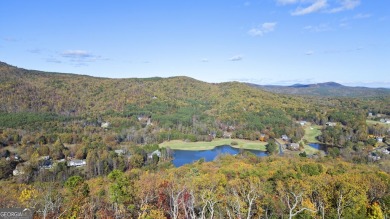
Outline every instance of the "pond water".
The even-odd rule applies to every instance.
[[[173,160],[173,164],[177,167],[190,163],[192,163],[202,158],[204,158],[206,162],[211,161],[213,161],[218,155],[223,154],[228,154],[235,155],[239,153],[241,149],[234,148],[228,145],[224,145],[222,146],[218,146],[211,150],[194,151],[182,150],[172,150],[174,151]],[[254,154],[258,156],[267,156],[267,153],[263,151],[251,150],[243,150],[251,152]]]
[[[324,151],[326,154],[327,152],[327,150],[329,146],[325,144],[311,143],[308,145],[316,149]]]

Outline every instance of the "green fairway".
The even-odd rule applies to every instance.
[[[217,146],[225,145],[229,145],[236,148],[240,148],[254,150],[266,151],[265,145],[268,144],[265,142],[253,141],[238,139],[214,139],[213,141],[209,142],[185,142],[181,140],[175,140],[164,142],[159,145],[159,147],[163,148],[164,147],[170,147],[171,149],[178,150],[208,150],[212,149]],[[231,145],[233,141],[239,143],[236,145]]]
[[[379,121],[371,120],[366,120],[366,123],[369,125],[374,125],[378,124],[386,127],[390,127],[390,124],[388,123],[384,123]]]
[[[319,150],[308,145],[304,145],[304,151],[308,154],[314,154],[318,152],[319,152]]]
[[[307,126],[305,129],[305,134],[303,138],[307,140],[307,142],[312,143],[319,143],[319,141],[315,138],[323,133],[321,131],[321,126],[314,125],[316,126]]]

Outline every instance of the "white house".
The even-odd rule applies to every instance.
[[[333,127],[337,125],[337,123],[333,122],[327,122],[326,125],[327,126]]]
[[[68,162],[68,166],[72,167],[71,166],[77,167],[84,166],[86,165],[86,160],[82,160],[74,159]]]
[[[298,123],[302,126],[306,125],[307,121],[302,121],[304,120],[296,122]]]
[[[116,150],[114,150],[115,153],[119,155],[124,155],[125,154],[124,150],[120,149]]]
[[[103,122],[101,125],[102,128],[109,128],[110,124],[109,122]]]
[[[390,154],[390,149],[386,149],[386,148],[382,150],[382,153],[388,155]]]

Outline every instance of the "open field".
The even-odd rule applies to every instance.
[[[304,149],[302,150],[296,151],[292,151],[288,149],[283,150],[284,153],[287,154],[292,154],[299,155],[297,154],[301,153],[305,151],[307,155],[312,155],[317,153],[321,153],[324,154],[326,153],[321,150],[319,150],[308,145],[304,145]]]
[[[164,142],[159,145],[159,147],[170,147],[171,149],[178,150],[208,150],[212,149],[217,146],[226,145],[230,145],[236,148],[240,148],[254,150],[266,151],[265,145],[267,144],[266,142],[254,141],[245,140],[239,139],[214,139],[213,141],[209,142],[185,142],[181,140],[173,140],[168,142]],[[238,145],[231,145],[231,144],[233,141],[238,143]]]
[[[320,151],[321,150],[319,150],[308,145],[304,145],[304,151],[308,154],[314,154]]]
[[[303,138],[307,140],[307,142],[312,143],[319,143],[319,141],[315,138],[323,133],[321,131],[321,126],[315,125],[313,126],[309,126],[305,127],[305,134]]]
[[[379,121],[371,120],[366,120],[366,122],[369,126],[371,124],[372,125],[379,124],[384,126],[390,128],[390,124],[388,123],[384,123]]]

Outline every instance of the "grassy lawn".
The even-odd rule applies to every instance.
[[[254,141],[245,140],[239,139],[214,139],[213,141],[209,142],[185,142],[181,140],[173,140],[168,142],[164,142],[159,145],[159,147],[169,147],[174,150],[208,150],[212,149],[217,146],[226,145],[230,145],[234,141],[238,143],[238,145],[232,145],[232,147],[239,148],[255,150],[266,151],[265,145],[267,144],[266,142]]]
[[[323,154],[324,154],[324,152],[320,150],[313,148],[312,147],[308,145],[304,145],[304,150],[300,151],[296,151],[284,150],[284,153],[287,154],[293,154],[298,155],[298,154],[303,152],[304,151],[305,151],[307,155],[311,155],[315,154],[319,152]]]
[[[319,141],[315,138],[323,133],[321,131],[321,126],[314,125],[316,126],[309,126],[305,127],[305,134],[303,138],[304,139],[305,139],[310,143],[319,143]]]
[[[370,120],[366,120],[366,123],[369,125],[373,125],[378,124],[382,125],[386,127],[389,127],[390,129],[390,124],[388,123],[383,123],[379,121]]]
[[[307,154],[314,154],[318,152],[319,150],[308,145],[304,145],[304,150],[306,153]]]

